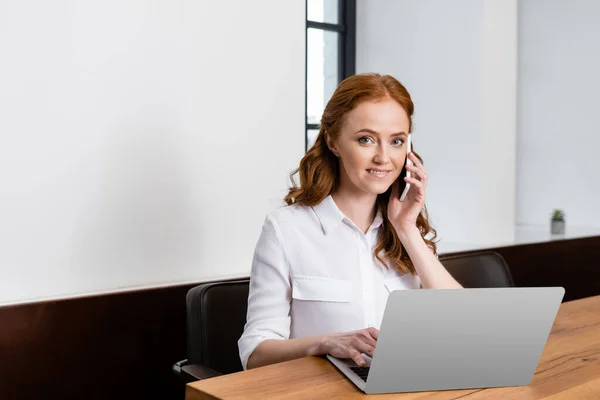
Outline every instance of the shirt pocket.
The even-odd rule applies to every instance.
[[[384,284],[390,294],[393,290],[420,289],[420,278],[416,275],[408,274],[404,274],[406,275],[392,277],[384,280]]]
[[[294,275],[293,278],[292,297],[298,300],[319,301],[343,303],[347,303],[351,301],[353,293],[351,281],[318,276]]]

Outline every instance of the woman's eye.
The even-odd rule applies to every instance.
[[[358,142],[362,144],[368,144],[369,142],[374,143],[373,139],[365,136],[358,139]],[[404,142],[404,140],[399,138],[397,138],[392,141],[392,143],[393,145],[398,147],[402,145]]]

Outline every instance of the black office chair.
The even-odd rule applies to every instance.
[[[513,279],[509,269],[504,259],[499,253],[491,251],[484,251],[452,256],[441,256],[440,261],[453,277],[466,288],[510,287],[514,287]]]
[[[240,280],[217,282],[202,284],[191,289],[186,296],[187,312],[187,359],[173,364],[173,371],[179,375],[187,382],[198,380],[243,370],[239,356],[237,341],[241,337],[246,320],[247,305],[249,289],[249,278]]]
[[[239,357],[237,341],[242,334],[246,319],[249,284],[249,279],[219,282],[202,284],[190,290],[187,295],[187,359],[173,364],[173,370],[187,382],[203,379],[225,374],[241,371],[242,367]],[[509,287],[514,286],[510,272],[503,258],[497,253],[489,251],[452,256],[441,256],[440,261],[455,278],[466,288],[495,287]]]

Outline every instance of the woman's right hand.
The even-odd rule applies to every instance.
[[[344,359],[351,358],[358,366],[364,366],[365,362],[361,354],[361,352],[372,358],[374,352],[379,332],[376,328],[370,328],[351,332],[330,334],[324,336],[324,352],[337,358]]]

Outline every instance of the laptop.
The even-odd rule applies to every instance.
[[[362,355],[368,364],[362,369],[350,359],[340,359],[327,355],[328,359],[361,390],[368,394],[450,390],[476,388],[485,388],[528,385],[532,379],[564,295],[565,291],[563,287],[504,288],[424,289],[396,290],[390,293],[384,313],[373,358]]]

